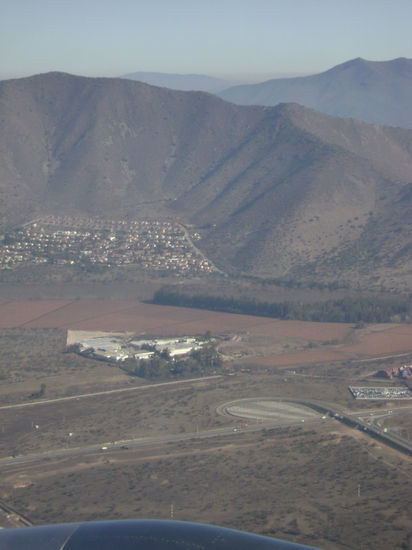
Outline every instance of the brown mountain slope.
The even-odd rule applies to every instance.
[[[60,73],[50,73],[25,79],[0,82],[0,214],[2,229],[45,212],[67,212],[116,217],[138,217],[174,215],[199,227],[202,237],[200,245],[220,267],[231,272],[241,271],[262,276],[325,281],[344,281],[353,286],[403,288],[411,284],[412,132],[330,117],[293,104],[283,104],[271,108],[234,106],[205,93],[172,91],[121,79],[100,79],[82,78]]]
[[[209,252],[219,254],[222,262],[259,275],[311,279],[361,284],[366,287],[394,278],[390,284],[396,287],[398,278],[410,281],[411,253],[410,242],[412,218],[410,182],[411,176],[411,134],[405,131],[373,126],[359,122],[328,117],[295,105],[284,105],[276,112],[287,121],[267,147],[259,146],[260,161],[232,177],[231,184],[225,185],[210,203],[205,205],[196,218],[199,223],[211,219],[216,224],[205,243]],[[269,123],[266,130],[272,134],[277,125]],[[196,200],[205,195],[197,188]],[[262,125],[261,136],[264,132],[265,121]],[[224,218],[223,212],[231,214]]]
[[[295,102],[305,106],[334,116],[355,118],[371,123],[412,128],[412,112],[410,108],[412,97],[412,59],[399,58],[388,61],[369,61],[361,58],[357,58],[336,66],[322,73],[303,77],[273,79],[259,84],[241,85],[229,88],[217,94],[224,99],[241,105],[262,105],[273,106],[281,102]]]
[[[235,114],[240,110],[205,94],[175,92],[121,79],[89,79],[54,73],[30,78],[0,83],[1,116],[3,129],[1,139],[1,181],[6,194],[13,187],[8,199],[18,201],[19,197],[34,204],[19,205],[18,211],[30,216],[38,207],[43,211],[45,202],[50,207],[67,210],[72,209],[112,216],[135,215],[136,204],[173,199],[182,191],[200,178],[205,168],[215,161],[217,151],[225,151],[264,115],[257,110],[253,110],[240,117]],[[1,212],[7,219],[15,213],[7,207]]]

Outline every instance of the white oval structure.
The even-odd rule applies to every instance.
[[[308,407],[300,404],[271,398],[247,398],[229,402],[217,408],[218,413],[247,419],[279,421],[281,423],[286,422],[301,421],[307,419],[312,419],[320,417],[319,413]]]

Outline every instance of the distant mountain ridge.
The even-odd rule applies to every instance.
[[[368,61],[361,58],[357,58],[334,67],[324,72],[315,75],[292,78],[273,79],[259,84],[243,85],[229,88],[218,94],[223,99],[242,105],[260,105],[273,106],[282,102],[294,102],[334,116],[355,118],[371,123],[412,128],[412,59],[400,58],[389,61]]]
[[[212,93],[217,93],[231,86],[235,85],[235,82],[229,80],[206,75],[192,74],[176,74],[153,72],[141,72],[143,71],[125,74],[121,78],[139,81],[156,86],[165,87],[171,89],[183,91],[202,91]]]
[[[0,82],[0,232],[42,214],[53,213],[78,214],[123,219],[172,217],[195,226],[203,238],[196,244],[225,272],[307,281],[338,282],[361,288],[385,288],[403,289],[412,287],[412,132],[405,129],[384,127],[328,116],[295,104],[281,104],[275,107],[238,106],[201,92],[178,92],[124,79],[86,78],[60,73],[50,73],[27,78]]]

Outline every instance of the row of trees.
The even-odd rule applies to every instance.
[[[277,302],[273,303],[259,301],[252,298],[230,297],[204,294],[200,295],[186,294],[179,290],[164,287],[155,293],[153,302],[157,304],[206,309],[225,312],[262,316],[284,319],[290,319],[312,321],[359,323],[364,322],[372,323],[389,322],[397,315],[400,320],[404,320],[408,317],[409,304],[397,298],[380,298],[376,297],[354,298],[347,297],[342,299],[311,303],[289,302]]]

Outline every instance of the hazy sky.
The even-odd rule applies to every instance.
[[[179,73],[226,74],[254,73],[270,75],[280,73],[316,73],[353,58],[360,57],[370,60],[386,60],[398,57],[412,57],[412,0],[0,0],[0,78],[19,77],[54,70],[93,76],[116,76],[135,71],[149,71]]]

